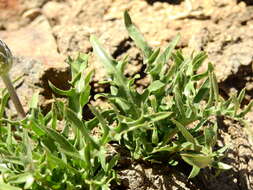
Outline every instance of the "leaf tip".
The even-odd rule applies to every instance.
[[[124,22],[126,27],[130,26],[132,23],[130,16],[127,10],[126,12],[125,10],[124,15]]]

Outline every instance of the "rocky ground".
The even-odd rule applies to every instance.
[[[247,103],[253,98],[253,1],[233,0],[193,0],[192,7],[186,1],[174,0],[71,0],[0,0],[0,36],[11,48],[16,58],[14,67],[11,74],[13,79],[23,76],[16,84],[18,91],[25,107],[33,92],[40,91],[44,110],[48,110],[52,97],[52,93],[48,86],[47,80],[52,81],[56,86],[64,89],[68,88],[69,73],[68,65],[63,61],[69,55],[75,55],[78,51],[87,53],[92,50],[89,40],[91,34],[96,35],[114,57],[119,58],[128,54],[131,58],[132,64],[127,67],[126,74],[133,75],[141,70],[141,56],[128,36],[125,30],[122,16],[124,10],[128,10],[134,22],[140,29],[152,47],[164,47],[178,32],[183,37],[177,47],[189,54],[193,51],[205,50],[208,54],[210,61],[214,64],[219,83],[220,92],[225,98],[231,94],[246,87],[246,97],[243,103]],[[226,118],[220,122],[220,140],[219,145],[231,144],[226,162],[232,165],[233,169],[223,173],[217,177],[210,170],[204,170],[198,178],[189,181],[184,174],[189,171],[176,172],[169,168],[162,168],[158,166],[140,162],[129,162],[123,167],[119,168],[119,173],[122,180],[121,186],[112,186],[116,189],[147,189],[151,190],[158,189],[213,189],[248,190],[253,189],[252,128],[253,114],[251,111],[246,118],[250,124],[248,128],[243,128],[237,123]],[[99,63],[91,55],[90,64],[96,72],[92,83],[95,91],[104,90],[96,82],[103,79],[105,74]]]

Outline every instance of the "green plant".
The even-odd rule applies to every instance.
[[[144,57],[143,61],[146,67],[145,72],[150,79],[150,85],[141,93],[138,92],[134,82],[140,77],[137,75],[132,78],[126,78],[124,75],[124,70],[127,60],[117,61],[110,57],[101,46],[95,36],[91,37],[91,43],[95,52],[103,64],[112,80],[107,82],[110,84],[110,93],[106,94],[97,94],[98,97],[103,96],[110,102],[114,115],[113,119],[108,118],[108,125],[114,125],[114,138],[118,140],[120,144],[130,150],[133,158],[137,159],[141,158],[155,162],[172,164],[176,164],[181,159],[192,166],[192,171],[189,177],[193,177],[197,175],[201,168],[209,167],[213,167],[221,169],[227,169],[231,167],[219,161],[224,155],[225,148],[218,150],[214,149],[217,138],[217,122],[215,118],[221,116],[228,116],[239,119],[252,108],[253,101],[242,111],[238,113],[245,91],[244,89],[239,95],[226,100],[219,96],[218,87],[212,64],[208,63],[208,69],[203,73],[196,73],[207,57],[206,53],[202,52],[185,58],[180,50],[173,51],[180,37],[177,35],[164,51],[160,53],[160,49],[154,50],[147,44],[142,36],[132,22],[127,12],[125,12],[124,17],[126,28],[130,36],[142,53]],[[170,67],[167,62],[171,62]]]
[[[84,72],[87,66],[88,56],[84,54],[80,54],[76,60],[69,58],[68,62],[70,65],[72,74],[71,89],[67,91],[60,90],[50,83],[50,85],[56,93],[67,96],[68,102],[68,106],[61,101],[55,100],[51,110],[45,117],[41,112],[38,106],[38,94],[35,94],[30,105],[30,111],[25,120],[15,122],[2,118],[1,122],[0,151],[0,189],[9,190],[21,189],[46,190],[51,189],[58,190],[67,189],[65,190],[88,189],[93,190],[102,189],[104,190],[109,189],[109,184],[112,179],[115,179],[116,175],[113,168],[117,162],[117,154],[109,158],[105,146],[109,139],[106,127],[102,136],[95,137],[90,135],[92,129],[97,126],[96,120],[88,122],[82,120],[82,108],[89,101],[90,88],[89,84],[93,71],[88,72],[84,77]],[[10,129],[10,125],[18,127],[14,134],[20,138],[14,138]],[[2,100],[2,107],[4,107],[6,94]],[[63,127],[59,130],[60,125]],[[92,108],[95,113],[95,108]]]
[[[91,87],[89,83],[92,77],[93,71],[88,69],[88,55],[80,53],[77,59],[68,58],[68,62],[71,69],[70,89],[65,91],[60,89],[49,83],[53,91],[68,98],[66,103],[55,98],[52,108],[47,114],[43,115],[38,105],[40,97],[36,93],[31,100],[29,113],[23,120],[13,121],[4,117],[5,109],[9,96],[5,89],[1,92],[0,105],[0,190],[18,190],[22,189],[43,190],[74,190],[78,189],[101,190],[110,189],[110,182],[117,179],[116,174],[113,168],[117,163],[118,155],[109,155],[107,148],[111,141],[116,141],[130,151],[133,159],[144,159],[153,162],[175,165],[183,160],[193,167],[189,177],[197,176],[201,168],[212,167],[228,170],[229,166],[221,162],[227,147],[217,150],[216,145],[218,127],[216,117],[227,116],[240,120],[253,107],[253,101],[241,111],[240,106],[245,94],[245,90],[227,100],[219,96],[217,84],[212,65],[208,63],[208,69],[203,73],[196,73],[207,57],[204,51],[185,58],[180,50],[174,50],[179,39],[179,35],[172,41],[164,51],[154,50],[146,43],[126,12],[125,16],[125,24],[131,38],[141,50],[144,57],[145,72],[151,83],[142,92],[138,92],[134,81],[140,76],[128,78],[124,75],[124,69],[128,61],[125,59],[118,61],[110,57],[101,46],[95,37],[91,37],[91,43],[95,52],[101,60],[112,80],[106,81],[110,86],[110,93],[97,94],[95,98],[105,97],[112,107],[105,109],[88,106],[94,115],[94,119],[83,119],[83,108],[89,101]],[[91,135],[94,130],[98,131],[98,135]],[[14,126],[17,130],[10,130]]]

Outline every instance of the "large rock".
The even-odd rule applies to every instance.
[[[28,103],[32,96],[35,91],[39,91],[43,96],[42,105],[48,112],[49,106],[48,102],[52,97],[52,92],[48,85],[48,81],[50,81],[54,84],[60,88],[66,89],[70,86],[67,82],[70,78],[68,69],[68,65],[64,61],[64,57],[59,54],[57,50],[57,46],[51,30],[51,28],[46,18],[42,16],[35,19],[32,23],[25,27],[15,31],[10,32],[4,31],[0,31],[0,38],[6,42],[16,58],[14,61],[13,67],[10,72],[11,79],[13,80],[20,76],[21,76],[21,80],[16,83],[17,91],[23,105],[26,111],[28,110]],[[16,113],[11,103],[10,109],[12,113]],[[3,87],[3,83],[0,86]]]

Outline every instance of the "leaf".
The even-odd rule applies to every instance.
[[[116,67],[117,63],[112,57],[108,55],[102,47],[101,45],[95,36],[91,36],[90,41],[92,45],[94,51],[97,55],[98,57],[104,65],[107,70],[109,74],[117,74],[114,72],[118,72],[117,71]]]
[[[48,82],[50,87],[55,93],[59,95],[68,96],[69,97],[74,95],[74,89],[66,90],[67,91],[63,90],[62,90],[56,87],[49,81],[50,82]]]
[[[242,112],[237,116],[242,117],[243,117],[249,112],[250,112],[253,106],[253,100],[251,100],[251,102],[245,107],[247,108],[244,108]]]
[[[165,84],[158,80],[157,80],[153,82],[149,85],[149,86],[148,88],[149,92],[153,92],[158,90],[164,87],[165,85]]]
[[[100,163],[104,171],[106,171],[106,151],[104,147],[102,146],[101,146],[99,151],[98,156],[100,160]]]
[[[192,62],[193,67],[193,71],[197,71],[201,65],[202,65],[204,61],[207,57],[207,54],[204,52],[200,52],[199,54],[195,56]]]
[[[207,155],[200,154],[194,153],[182,153],[180,154],[183,160],[189,164],[196,167],[200,168],[204,168],[208,166],[210,166],[210,165],[213,161],[212,157]]]
[[[212,71],[211,75],[211,79],[210,82],[211,80],[211,85],[213,89],[214,94],[214,98],[215,98],[217,104],[219,101],[219,90],[217,80],[215,75]]]
[[[46,130],[42,129],[42,127],[37,123],[33,120],[31,120],[29,124],[30,125],[24,125],[24,127],[33,131],[36,135],[41,136],[45,135],[46,134]]]
[[[154,51],[148,59],[147,61],[148,65],[150,65],[155,61],[158,56],[160,52],[160,49],[156,49],[158,50]]]
[[[151,122],[155,122],[163,120],[168,118],[174,113],[170,112],[160,112],[152,114],[151,114],[147,116],[145,115],[144,117],[151,121]]]
[[[144,37],[142,36],[136,27],[132,22],[130,17],[127,11],[125,11],[124,14],[124,18],[125,26],[130,36],[133,40],[138,48],[140,48],[144,54],[146,58],[149,58],[151,56],[152,52],[152,50],[145,41]]]
[[[158,58],[156,62],[159,63],[166,64],[171,56],[172,55],[172,51],[174,50],[180,39],[180,34],[177,34],[175,38],[171,41],[165,50]]]
[[[193,75],[191,78],[191,80],[196,81],[198,81],[208,76],[208,71],[205,72],[200,74]]]
[[[38,92],[34,94],[33,94],[32,98],[29,104],[29,108],[32,109],[37,109],[38,108],[39,96],[39,92]]]
[[[128,62],[128,56],[126,56],[123,60],[118,62],[117,67],[118,70],[123,74],[123,73],[125,69],[125,67]]]
[[[213,162],[212,166],[216,168],[224,170],[228,170],[232,168],[232,166],[224,163],[222,162]]]
[[[67,62],[71,67],[71,72],[72,80],[71,82],[73,85],[76,78],[78,74],[79,76],[81,72],[82,73],[87,66],[88,60],[89,55],[88,57],[88,55],[83,53],[79,53],[78,57],[74,60],[73,59],[69,57]]]
[[[25,149],[25,155],[23,159],[26,160],[26,171],[32,171],[30,172],[34,171],[34,164],[32,152],[33,150],[31,140],[28,135],[28,133],[27,129],[22,129],[24,130],[23,133],[23,142]]]
[[[212,147],[216,144],[217,138],[217,124],[213,125],[215,126],[210,126],[205,128],[204,131],[205,143],[207,147],[211,150],[212,150]]]
[[[154,144],[158,144],[159,143],[158,132],[157,128],[155,128],[152,132],[152,143]]]
[[[56,166],[60,166],[61,168],[65,168],[76,174],[79,174],[79,171],[63,161],[63,160],[59,158],[48,152],[47,155],[48,162],[49,162]]]
[[[165,74],[164,79],[166,82],[167,84],[171,79],[174,74],[175,74],[178,67],[178,65],[174,62],[170,67],[167,73]]]
[[[10,97],[10,94],[8,93],[4,93],[1,99],[0,112],[0,118],[3,118],[4,113],[6,105],[7,105],[9,97]]]
[[[136,115],[138,115],[138,110],[137,112],[136,104],[132,95],[130,91],[127,87],[127,80],[125,76],[118,70],[117,66],[117,62],[110,57],[104,50],[98,41],[94,36],[93,37],[92,35],[90,40],[94,50],[98,57],[99,57],[101,61],[104,65],[108,72],[108,74],[112,75],[115,83],[116,83],[122,93],[129,102],[129,103],[132,107]]]
[[[96,117],[99,121],[102,127],[103,131],[103,135],[101,139],[100,144],[101,146],[105,144],[109,139],[108,140],[109,135],[108,137],[110,130],[110,128],[108,126],[106,121],[103,117],[96,109],[96,108],[91,105],[89,105],[89,107],[92,112]]]
[[[50,138],[54,139],[54,141],[58,143],[62,148],[63,149],[64,149],[69,152],[73,152],[76,153],[78,152],[72,144],[62,135],[54,130],[50,128],[46,128],[47,133],[50,137]]]
[[[177,127],[182,134],[186,140],[194,144],[196,143],[194,138],[188,130],[180,123],[174,119],[171,119],[171,120]]]
[[[99,147],[89,134],[89,132],[86,127],[83,123],[71,109],[67,108],[66,109],[66,116],[68,120],[72,123],[74,127],[78,129],[82,134],[84,136],[84,140],[88,143],[91,143],[92,147],[97,148],[95,149],[99,149]]]
[[[0,190],[23,190],[21,188],[15,187],[4,183],[0,182]]]
[[[181,93],[179,89],[178,84],[175,88],[174,86],[175,93],[174,91],[175,94],[174,95],[175,103],[178,109],[179,113],[183,116],[185,116],[184,104],[182,98]]]
[[[113,156],[107,165],[107,170],[105,171],[110,172],[113,168],[114,167],[115,167],[117,163],[120,158],[121,157],[117,154]]]
[[[6,156],[3,158],[1,158],[1,162],[4,163],[16,164],[22,166],[24,166],[24,162],[22,159],[21,161],[19,157],[11,156]]]
[[[238,100],[239,104],[241,104],[245,96],[246,90],[246,88],[243,88],[238,96]]]
[[[193,166],[190,174],[188,177],[188,178],[192,178],[196,177],[199,173],[200,172],[200,168],[196,166]]]
[[[89,100],[91,88],[91,86],[89,85],[87,86],[86,87],[82,93],[81,92],[79,103],[80,101],[80,107],[83,108],[83,106],[87,104]]]
[[[209,79],[207,79],[201,86],[198,91],[193,100],[194,103],[198,103],[205,98],[208,94],[210,90],[208,89],[210,89],[209,85],[210,85],[209,83]]]
[[[32,174],[28,172],[26,173],[25,173],[14,175],[10,177],[7,178],[9,179],[7,179],[9,183],[16,184],[20,184],[25,183],[25,189],[29,189],[32,185],[34,181],[34,178]]]

